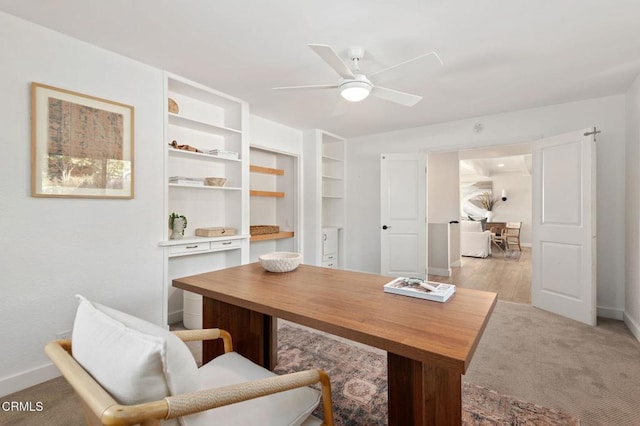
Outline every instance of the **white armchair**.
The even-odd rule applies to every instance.
[[[324,419],[323,425],[333,425],[330,380],[323,370],[310,370],[278,376],[233,352],[231,338],[227,332],[217,329],[180,331],[172,333],[154,324],[79,297],[80,301],[74,324],[72,340],[57,340],[46,345],[45,351],[80,397],[88,425],[169,425],[192,426],[217,425],[318,425],[322,422],[311,415],[322,399]],[[222,338],[226,353],[199,368],[184,341],[204,340]],[[321,392],[307,386],[320,382]]]
[[[460,224],[461,254],[462,256],[486,258],[491,252],[491,233],[489,230],[483,231],[481,222],[477,221],[470,221],[462,220]]]

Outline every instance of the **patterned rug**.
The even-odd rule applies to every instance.
[[[346,343],[321,334],[285,324],[278,329],[278,364],[274,372],[281,374],[313,368],[324,369],[330,376],[332,383],[334,414],[337,425],[351,426],[362,425],[373,426],[387,424],[387,399],[386,354],[380,351]],[[580,421],[560,412],[512,398],[473,384],[463,383],[463,425],[483,426],[488,425],[524,425],[567,426],[579,425]],[[316,410],[315,416],[322,418],[321,410]]]

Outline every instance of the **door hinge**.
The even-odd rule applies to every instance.
[[[596,139],[595,135],[602,133],[601,132],[599,129],[598,131],[594,125],[592,132],[586,132],[585,131],[584,136],[594,135],[594,141],[595,143]]]

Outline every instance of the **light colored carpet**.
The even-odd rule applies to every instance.
[[[592,327],[522,304],[499,301],[470,366],[463,380],[530,402],[563,411],[581,419],[583,425],[640,425],[640,343],[630,333],[623,322],[599,318],[597,327]]]

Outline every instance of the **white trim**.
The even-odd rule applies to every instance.
[[[598,306],[597,309],[597,316],[612,319],[619,320],[623,320],[623,316],[624,312],[621,309],[609,307]]]
[[[7,377],[0,380],[0,397],[2,397],[22,390],[31,387],[60,376],[60,372],[52,363],[48,364]]]
[[[431,275],[433,275],[449,277],[451,276],[451,269],[449,268],[443,268],[429,267],[427,272]]]
[[[628,328],[638,341],[640,341],[640,325],[624,312],[623,315],[623,319]]]
[[[168,321],[167,326],[172,325],[170,324],[178,323],[183,321],[183,310],[179,310],[168,314]]]

